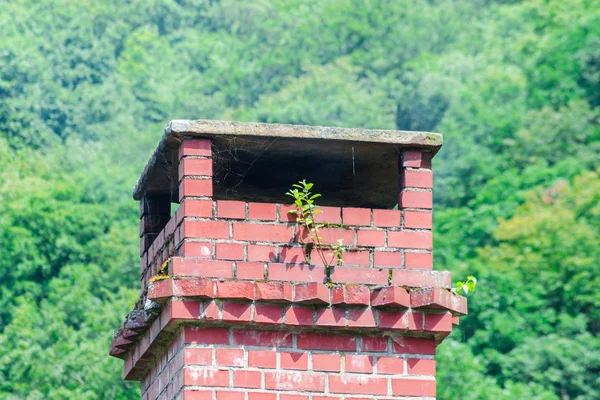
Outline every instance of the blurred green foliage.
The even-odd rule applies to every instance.
[[[170,119],[220,119],[441,131],[446,143],[435,160],[435,268],[451,270],[457,278],[473,273],[480,282],[461,327],[439,347],[438,390],[440,399],[600,399],[600,171],[600,0],[432,0],[428,1],[352,0],[102,0],[0,0],[0,272],[0,397],[11,399],[126,399],[139,397],[139,386],[121,380],[122,361],[106,356],[113,329],[119,325],[137,297],[137,210],[129,191],[158,139],[163,125]]]

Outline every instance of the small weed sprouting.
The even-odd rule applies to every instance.
[[[472,294],[475,290],[477,283],[477,279],[473,276],[468,276],[465,282],[460,281],[456,283],[455,287],[451,289],[452,293],[457,295],[468,296]]]
[[[324,223],[317,223],[315,219],[315,215],[322,212],[315,203],[315,199],[320,198],[322,194],[310,192],[314,185],[303,180],[294,185],[286,194],[294,199],[295,209],[288,212],[296,216],[296,222],[306,230],[309,241],[305,245],[305,259],[307,263],[311,264],[311,255],[313,250],[317,252],[318,256],[325,266],[327,283],[331,285],[331,277],[332,267],[342,265],[344,248],[342,239],[339,239],[335,245],[324,244],[318,230],[328,225]],[[331,253],[326,254],[326,250],[331,250]]]

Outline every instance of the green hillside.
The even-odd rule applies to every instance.
[[[139,397],[139,385],[121,380],[122,362],[106,355],[113,332],[137,298],[139,283],[137,204],[131,198],[131,188],[169,119],[218,119],[436,131],[444,134],[445,144],[435,160],[435,268],[451,270],[457,279],[472,273],[479,278],[478,291],[470,302],[470,314],[439,349],[438,387],[439,399],[600,399],[600,7],[600,0],[452,0],[404,1],[382,0],[101,0],[0,0],[0,273],[0,399],[130,399]]]

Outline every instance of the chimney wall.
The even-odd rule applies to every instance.
[[[314,253],[308,265],[303,243],[306,233],[289,213],[291,205],[213,199],[213,169],[210,139],[187,138],[179,144],[179,209],[169,218],[170,197],[144,195],[140,204],[141,266],[141,287],[147,310],[132,311],[123,328],[116,331],[110,355],[125,359],[124,378],[142,381],[142,399],[279,400],[389,399],[406,398],[435,399],[435,348],[450,332],[459,315],[466,314],[466,300],[449,292],[450,276],[446,271],[433,271],[432,236],[432,186],[431,153],[413,148],[399,152],[399,210],[346,207],[322,207],[318,219],[329,226],[320,229],[323,243],[334,244],[341,238],[344,245],[343,264],[328,270]],[[160,315],[148,311],[148,304],[161,304]]]

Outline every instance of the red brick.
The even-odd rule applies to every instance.
[[[216,400],[244,400],[244,393],[242,392],[230,391],[216,391]]]
[[[350,309],[348,316],[348,327],[377,327],[375,315],[375,311],[369,308],[357,308],[355,309]]]
[[[388,342],[387,338],[379,335],[377,336],[367,335],[369,336],[362,336],[361,338],[360,351],[367,352],[387,352]]]
[[[226,260],[244,260],[244,244],[238,243],[216,243],[216,258]]]
[[[214,301],[209,301],[204,304],[204,318],[208,321],[218,321],[221,319],[219,307],[218,303]]]
[[[427,211],[418,211],[404,210],[404,228],[428,229],[432,229],[432,213]]]
[[[431,165],[432,154],[428,152],[424,152],[411,150],[409,151],[402,151],[402,165],[405,167],[419,168],[430,169]]]
[[[443,314],[425,314],[425,321],[424,330],[430,332],[452,332],[452,314],[448,312]]]
[[[196,278],[174,279],[173,282],[173,295],[179,297],[189,297],[212,298],[214,297],[214,282],[208,279],[200,278],[194,277]]]
[[[289,242],[292,236],[292,226],[280,225],[257,224],[251,223],[236,223],[233,224],[233,238],[236,240],[246,240],[272,242]]]
[[[212,179],[196,179],[184,178],[179,185],[179,197],[180,203],[184,197],[195,196],[207,196],[209,197],[213,195],[213,183]]]
[[[200,303],[195,301],[184,301],[174,300],[170,303],[171,305],[171,317],[174,319],[196,319],[200,317]]]
[[[265,270],[264,263],[260,262],[236,262],[236,276],[238,279],[257,280],[263,280],[265,277]]]
[[[331,275],[333,281],[339,283],[351,283],[374,284],[387,284],[388,280],[388,271],[385,269],[369,269],[363,268],[341,267],[335,267]]]
[[[180,144],[179,149],[179,159],[184,156],[205,156],[210,157],[212,153],[211,150],[211,139],[186,139]]]
[[[279,399],[280,400],[309,400],[309,397],[305,395],[301,395],[285,394],[280,394]]]
[[[287,309],[285,313],[286,319],[286,325],[297,326],[314,326],[314,310],[311,308],[307,308],[292,306]]]
[[[308,370],[308,353],[304,352],[300,353],[296,352],[295,353],[285,352],[280,352],[280,369],[304,370]]]
[[[367,226],[371,224],[371,210],[362,208],[342,208],[343,224],[346,225],[360,225]]]
[[[324,223],[339,224],[342,222],[341,213],[341,209],[338,207],[326,207],[322,206],[317,208],[322,212],[315,214],[315,221],[319,223]]]
[[[217,217],[221,218],[242,219],[242,220],[246,218],[246,212],[245,210],[246,206],[245,202],[238,201],[218,200],[217,203]]]
[[[408,370],[408,374],[419,375],[428,375],[435,376],[436,372],[436,363],[434,359],[424,359],[410,358],[407,360]]]
[[[407,312],[408,324],[408,329],[411,330],[419,331],[423,330],[423,325],[424,317],[422,312],[412,311],[411,312]]]
[[[341,364],[341,354],[325,354],[313,353],[312,360],[313,370],[318,371],[324,371],[339,372]]]
[[[316,325],[320,327],[342,327],[346,326],[345,309],[335,308],[326,308],[317,310],[317,318]]]
[[[148,293],[147,295],[149,299],[154,300],[158,300],[171,297],[173,295],[172,284],[172,279],[165,280],[158,281],[150,282],[148,286]]]
[[[261,372],[257,371],[236,370],[234,373],[234,388],[261,388],[262,382]]]
[[[366,306],[370,305],[370,291],[367,286],[357,285],[340,285],[332,288],[331,292],[332,300],[332,304],[355,305],[364,305]]]
[[[310,282],[312,283],[300,284],[294,286],[294,302],[298,303],[317,304],[328,304],[330,301],[330,295],[329,288],[325,284],[321,284],[316,282]]]
[[[335,245],[339,243],[339,240],[342,240],[342,244],[349,246],[354,244],[354,230],[349,229],[335,228],[322,228],[318,230],[321,244],[326,244]],[[298,232],[296,236],[296,240],[301,243],[308,243],[313,242],[305,228]],[[313,251],[313,259],[316,259],[316,256]]]
[[[289,213],[289,211],[292,211],[297,209],[295,205],[282,205],[284,204],[280,205],[279,217],[280,221],[285,222],[295,222],[297,218],[295,214]]]
[[[394,312],[380,311],[379,314],[380,328],[384,328],[401,330],[405,330],[408,328],[408,324],[407,317],[405,312]]]
[[[325,388],[325,375],[321,374],[305,372],[265,372],[265,389],[273,390],[296,391],[310,391],[323,392]]]
[[[244,366],[244,350],[240,349],[217,348],[215,358],[217,365],[228,366],[233,366],[240,367]]]
[[[451,311],[455,314],[460,314],[465,315],[467,312],[467,307],[466,298],[461,296],[455,295],[449,291],[439,287],[429,287],[423,289],[411,291],[411,304],[413,308],[424,308],[445,309]]]
[[[181,244],[180,250],[178,254],[183,257],[190,257],[208,259],[212,259],[212,244],[209,242],[196,242],[186,241]]]
[[[273,221],[277,219],[277,208],[276,204],[266,203],[248,203],[248,214],[250,220],[269,220]]]
[[[372,292],[371,301],[371,305],[374,307],[384,306],[409,308],[411,304],[410,301],[410,296],[408,292],[405,288],[399,287],[391,286],[389,287],[385,287],[381,289],[375,290]]]
[[[188,386],[192,386],[225,387],[229,386],[229,372],[226,370],[217,370],[209,368],[198,369],[196,368],[184,368],[184,385]]]
[[[433,184],[433,175],[431,171],[404,170],[403,172],[402,187],[421,188],[431,189]]]
[[[292,347],[292,333],[288,331],[253,330],[248,329],[237,329],[233,331],[233,340],[234,344],[252,346],[256,346],[269,347],[273,346],[282,347]]]
[[[436,384],[435,380],[426,380],[404,379],[392,379],[392,393],[396,396],[423,396],[436,397]]]
[[[408,268],[433,269],[433,253],[426,253],[404,252],[405,263],[405,267]]]
[[[196,390],[191,390],[187,389],[183,391],[183,400],[211,400],[213,399],[212,395],[212,391]],[[152,399],[156,398],[153,395]]]
[[[204,328],[200,327],[186,326],[184,329],[184,343],[201,344],[229,344],[229,334],[228,329],[224,328]]]
[[[399,208],[411,208],[432,209],[432,191],[425,191],[403,190],[399,196]]]
[[[211,221],[189,220],[184,220],[183,225],[183,236],[186,238],[217,239],[229,239],[229,226],[227,222],[221,221]]]
[[[357,355],[345,354],[345,372],[362,373],[372,373],[373,369],[374,361],[372,356],[361,355]]]
[[[374,247],[385,246],[385,231],[381,230],[370,230],[362,229],[357,231],[357,246],[372,246]]]
[[[251,322],[252,304],[226,303],[223,304],[222,319],[223,321],[236,322]]]
[[[320,350],[343,351],[356,351],[356,337],[352,335],[338,335],[317,333],[307,332],[298,334],[297,339],[297,349]]]
[[[253,300],[255,296],[254,295],[254,284],[251,282],[229,281],[221,281],[216,283],[216,290],[217,298],[230,299],[238,299]]]
[[[266,245],[260,245],[248,244],[248,261],[255,261],[272,262],[276,261],[276,252],[274,246]]]
[[[186,365],[212,365],[212,348],[185,348],[184,353],[184,361]]]
[[[252,350],[248,350],[248,367],[267,368],[276,368],[276,357],[277,353],[274,351]]]
[[[329,385],[329,391],[333,393],[359,394],[378,395],[386,395],[388,392],[388,378],[379,377],[375,377],[364,375],[357,376],[353,375],[328,375]]]
[[[401,357],[392,357],[383,356],[377,357],[376,366],[378,374],[389,374],[400,375],[404,373],[404,359]]]
[[[273,263],[268,265],[268,280],[292,282],[325,282],[325,268],[321,266],[295,265],[277,264]]]
[[[173,223],[171,217],[167,214],[168,215],[158,214],[146,214],[140,218],[140,236],[146,233],[155,233],[159,232],[164,229],[166,231],[173,228]]]
[[[374,251],[374,267],[389,267],[400,268],[402,265],[402,256],[401,252],[397,251]]]
[[[248,400],[277,400],[277,395],[276,393],[258,392],[248,392]]]
[[[280,247],[279,254],[279,262],[284,263],[293,264],[297,264],[306,263],[306,258],[305,251],[304,247]],[[312,253],[315,257],[319,258],[315,249]]]
[[[393,273],[392,284],[396,286],[402,286],[426,288],[437,287],[450,288],[450,274],[446,271],[434,271],[415,269],[406,269],[404,270],[394,270]]]
[[[186,199],[182,201],[180,208],[183,207],[183,215],[187,217],[213,217],[213,200],[190,199]]]
[[[186,157],[181,160],[179,164],[179,168],[178,172],[180,181],[184,176],[207,176],[212,177],[213,172],[212,165],[212,159],[208,158],[202,159],[192,158]]]
[[[432,249],[432,233],[429,231],[421,232],[423,231],[390,231],[388,234],[388,247],[423,249]]]
[[[281,306],[271,305],[265,305],[255,304],[255,311],[254,322],[257,323],[275,324],[279,324],[283,323],[283,309]]]
[[[400,210],[393,210],[373,209],[373,225],[379,227],[400,227]]]
[[[172,271],[174,275],[189,276],[211,277],[220,278],[233,278],[233,263],[228,261],[219,261],[183,258],[172,258]]]
[[[256,282],[256,300],[271,301],[279,301],[292,302],[292,287],[289,283],[283,282]]]
[[[344,266],[351,266],[370,267],[370,251],[344,251],[342,255],[343,261]]]
[[[394,353],[407,354],[418,354],[431,355],[435,354],[435,339],[431,338],[398,337],[393,337],[393,349]]]

